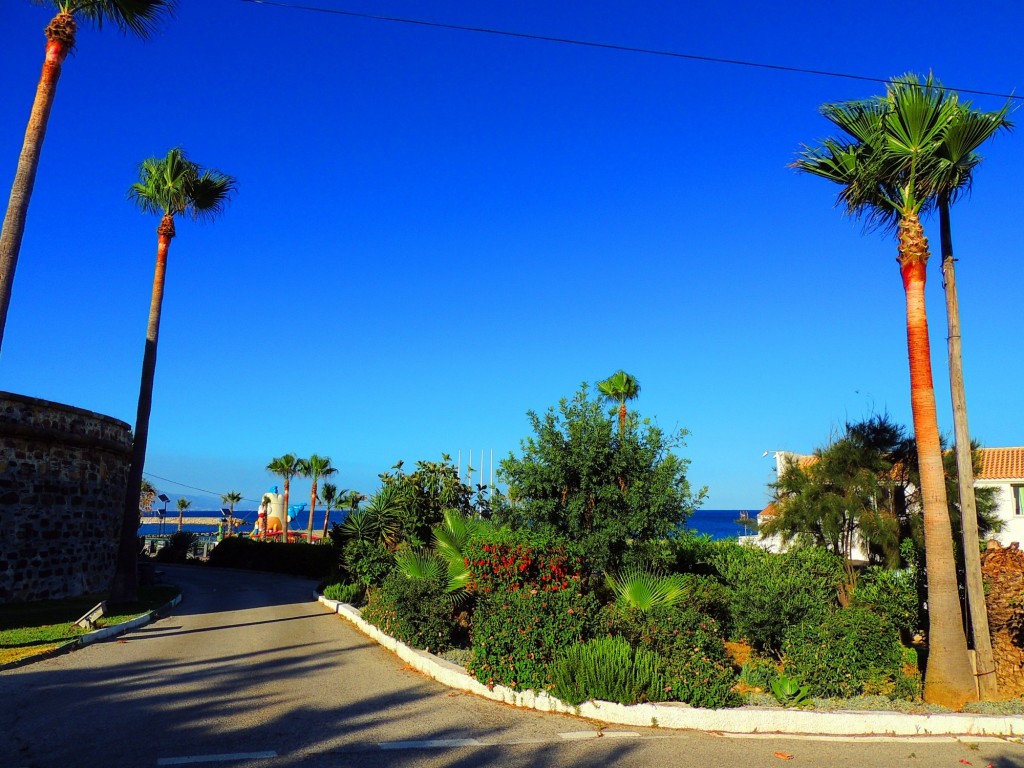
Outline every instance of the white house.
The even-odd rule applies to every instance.
[[[1004,522],[1003,530],[995,537],[1003,547],[1013,542],[1024,544],[1024,447],[981,449],[982,467],[975,479],[975,487],[996,487],[997,516]],[[780,536],[763,537],[756,534],[740,537],[740,542],[755,545],[774,552],[782,551],[785,547]],[[816,460],[814,456],[785,451],[775,451],[776,473],[780,475],[790,462],[812,463]],[[866,560],[866,548],[861,541],[855,541],[852,554],[853,560]],[[757,516],[757,522],[761,524],[777,513],[774,504],[769,504]]]

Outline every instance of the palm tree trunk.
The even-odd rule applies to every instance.
[[[328,525],[331,511],[331,507],[327,506],[325,514],[325,518],[322,536],[322,539],[326,539],[328,535]]]
[[[48,122],[64,60],[74,44],[75,25],[72,16],[60,13],[51,24],[51,28],[64,16],[64,31],[71,37],[48,37],[44,61],[22,147],[0,236],[0,348],[2,344],[11,296],[14,277],[23,236],[28,209]]]
[[[626,425],[627,409],[624,401],[620,405],[618,417],[619,417],[619,428],[620,436],[623,435]]]
[[[145,345],[132,454],[123,512],[122,526],[115,574],[111,589],[111,603],[134,602],[137,598],[138,581],[137,572],[137,509],[146,454],[157,353],[157,346],[165,281],[167,256],[171,240],[175,235],[172,217],[165,215],[158,229],[158,247]],[[179,510],[178,531],[182,530],[184,510]]]
[[[283,503],[284,508],[283,512],[282,529],[282,542],[288,543],[289,519],[289,506],[290,484],[290,477],[286,475],[283,479],[284,484]]]
[[[924,701],[958,709],[976,697],[975,684],[968,656],[958,593],[950,522],[946,495],[931,365],[925,298],[926,266],[929,254],[927,241],[917,214],[905,214],[899,225],[899,259],[906,299],[906,315],[912,410],[920,475],[920,493],[924,527],[929,617],[928,646],[929,650],[924,689]]]
[[[968,422],[963,372],[960,322],[950,221],[948,195],[939,198],[941,260],[947,313],[949,373],[952,402],[962,537],[964,546],[965,579],[970,621],[976,658],[979,692],[982,700],[996,700],[998,691],[982,577],[971,443]]]
[[[314,517],[315,505],[317,497],[317,479],[314,477],[311,493],[310,512],[307,533],[307,542],[312,544],[312,540],[314,521]]]

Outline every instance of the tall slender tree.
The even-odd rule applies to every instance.
[[[326,508],[322,536],[325,540],[328,535],[329,524],[331,512],[344,498],[349,492],[348,488],[339,490],[337,486],[329,482],[324,482],[321,487],[320,494],[320,499],[324,504]]]
[[[242,501],[242,494],[238,491],[230,491],[221,496],[222,503],[227,504],[229,508],[229,512],[227,522],[227,533],[228,537],[232,536],[235,522],[234,513],[234,509],[236,504]]]
[[[111,592],[111,602],[132,602],[137,597],[136,542],[137,528],[131,524],[137,513],[135,505],[141,483],[146,454],[157,356],[157,349],[169,247],[176,234],[175,217],[186,216],[196,220],[212,219],[222,213],[236,186],[235,179],[216,170],[206,170],[188,159],[182,149],[174,148],[163,158],[150,158],[141,163],[138,180],[130,189],[128,195],[144,213],[160,215],[156,261],[145,344],[135,429],[117,566]]]
[[[611,376],[597,384],[598,389],[604,399],[619,404],[618,418],[620,436],[624,431],[626,423],[627,413],[626,403],[637,398],[640,392],[640,386],[636,378],[621,369]]]
[[[792,167],[842,185],[839,200],[849,213],[885,227],[895,221],[898,241],[898,260],[906,302],[906,321],[913,421],[918,454],[928,577],[929,633],[929,658],[923,696],[927,701],[957,708],[976,697],[959,602],[950,518],[948,512],[932,373],[925,298],[926,267],[930,252],[919,216],[928,199],[936,165],[933,149],[955,116],[955,107],[933,88],[905,87],[898,80],[890,85],[884,99],[823,105],[821,113],[845,134],[842,138],[825,140],[820,147],[805,147]]]
[[[178,524],[177,531],[180,532],[183,530],[184,516],[184,512],[190,508],[193,502],[182,497],[177,498],[177,506],[179,515],[178,518]]]
[[[299,474],[299,460],[294,453],[287,453],[279,457],[274,458],[266,467],[267,471],[281,477],[283,482],[283,534],[282,541],[288,542],[290,482],[292,478]]]
[[[299,459],[299,474],[312,480],[309,520],[307,530],[307,541],[312,543],[315,509],[318,496],[318,483],[320,478],[330,476],[336,473],[337,469],[332,466],[330,458],[313,454],[307,459]]]
[[[44,62],[31,111],[0,236],[0,347],[3,340],[15,273],[28,211],[46,130],[64,60],[75,46],[79,19],[84,20],[99,28],[106,22],[112,23],[123,31],[145,39],[157,26],[162,17],[172,13],[177,0],[48,0],[35,0],[57,9],[57,14],[45,29],[46,43]]]
[[[977,112],[969,102],[960,102],[954,93],[948,97],[958,107],[955,118],[944,132],[943,139],[936,149],[938,165],[933,175],[935,199],[939,214],[941,263],[947,313],[947,346],[953,415],[956,464],[964,549],[966,590],[976,657],[979,689],[983,700],[997,699],[998,693],[980,562],[977,503],[975,497],[972,443],[970,437],[962,358],[962,340],[950,217],[950,205],[970,191],[973,172],[983,159],[976,151],[998,132],[1013,127],[1008,118],[1010,104],[994,112]],[[929,76],[926,86],[937,86]]]

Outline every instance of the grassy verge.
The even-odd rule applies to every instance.
[[[73,623],[103,599],[105,595],[87,595],[76,598],[0,606],[0,665],[21,661],[34,656],[46,654],[69,640],[87,633]],[[176,587],[159,586],[155,587],[139,587],[139,600],[135,603],[112,607],[109,613],[97,622],[97,628],[119,624],[163,606],[180,592]]]

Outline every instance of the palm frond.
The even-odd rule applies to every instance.
[[[178,0],[61,0],[58,5],[68,12],[89,22],[101,29],[104,23],[111,22],[124,33],[129,33],[144,39],[150,37],[159,27],[164,18],[173,16]]]
[[[617,577],[607,575],[606,580],[620,604],[646,611],[659,606],[672,606],[681,601],[686,595],[685,587],[680,575],[659,576],[638,568],[630,568]]]
[[[421,549],[410,549],[401,549],[395,553],[395,558],[398,569],[408,578],[412,580],[439,580],[445,572],[445,564],[432,553]]]

